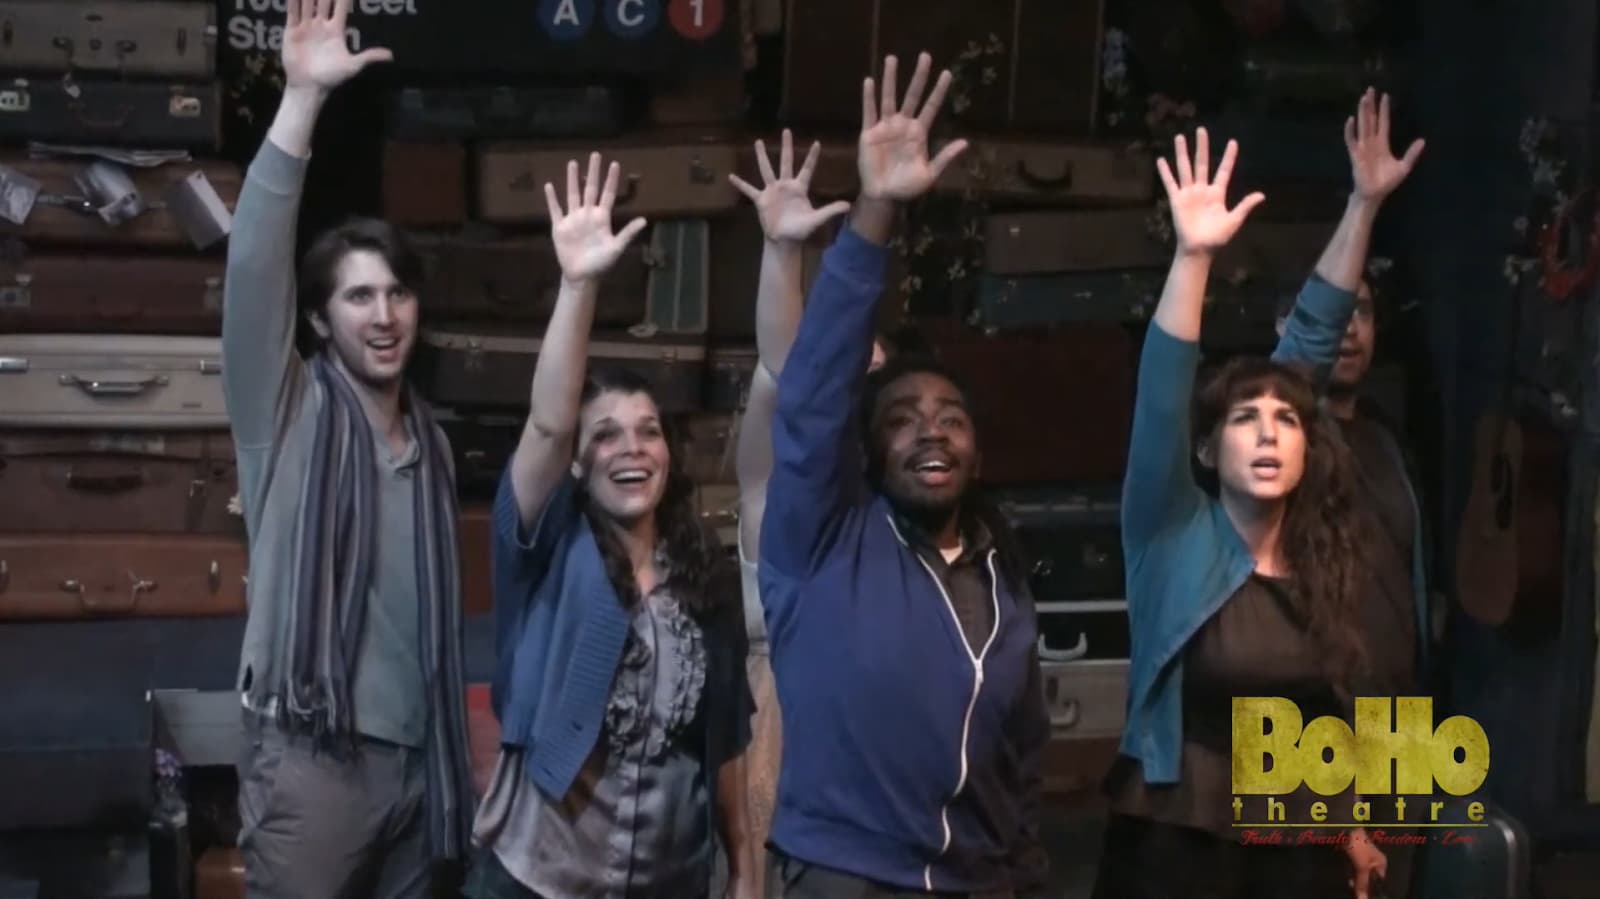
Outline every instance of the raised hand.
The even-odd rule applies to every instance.
[[[1346,120],[1344,137],[1351,163],[1354,191],[1362,199],[1381,200],[1399,186],[1412,171],[1425,146],[1423,139],[1414,140],[1402,158],[1396,158],[1391,149],[1390,136],[1391,105],[1388,93],[1378,97],[1370,87],[1359,102],[1357,113]]]
[[[755,148],[764,187],[759,190],[735,174],[728,175],[730,182],[755,204],[765,236],[770,241],[803,241],[828,220],[849,211],[850,203],[839,201],[819,209],[814,208],[807,194],[820,152],[820,142],[814,142],[797,175],[793,170],[793,144],[791,132],[785,128],[783,132],[778,173],[774,174],[764,143],[757,140]]]
[[[282,59],[287,87],[331,90],[353,77],[371,63],[392,61],[392,54],[388,49],[374,48],[351,55],[344,36],[351,0],[288,0],[287,21],[282,40]]]
[[[600,188],[601,155],[597,152],[591,154],[587,178],[580,191],[578,162],[569,160],[567,171],[567,207],[564,214],[554,186],[546,182],[545,191],[552,228],[552,238],[564,278],[572,283],[594,278],[604,273],[615,263],[629,243],[646,225],[644,218],[636,217],[619,232],[612,234],[611,217],[621,168],[615,161],[610,164],[602,192]]]
[[[884,65],[881,105],[876,101],[874,81],[868,77],[863,84],[863,128],[859,142],[859,167],[862,195],[867,198],[900,201],[912,199],[928,191],[944,170],[968,146],[965,140],[952,141],[930,161],[928,155],[928,136],[953,78],[948,70],[941,73],[925,103],[922,98],[931,68],[931,56],[922,53],[902,104],[896,103],[897,61],[894,56],[887,57]]]
[[[1191,164],[1186,139],[1182,134],[1176,135],[1174,142],[1177,171],[1176,178],[1165,157],[1157,160],[1158,171],[1167,193],[1180,252],[1209,254],[1228,243],[1236,233],[1250,212],[1266,198],[1258,191],[1245,197],[1230,211],[1226,205],[1226,193],[1238,150],[1236,141],[1229,141],[1213,178],[1209,170],[1209,137],[1204,127],[1197,130],[1195,155]]]

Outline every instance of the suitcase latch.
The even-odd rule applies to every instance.
[[[9,309],[27,309],[31,304],[31,274],[25,273],[19,273],[15,276],[13,285],[0,286],[0,308]]]
[[[0,112],[9,113],[27,113],[31,107],[31,98],[29,93],[25,88],[14,87],[0,91]]]
[[[208,276],[205,280],[205,284],[203,296],[203,308],[209,311],[216,311],[221,309],[223,280],[220,276]]]
[[[198,372],[203,375],[217,375],[221,374],[223,366],[221,360],[207,360],[203,359],[198,362]]]
[[[0,373],[26,373],[29,369],[29,362],[27,358],[23,357],[0,357]]]
[[[174,118],[189,119],[199,118],[202,114],[202,101],[198,96],[175,94],[169,99],[169,116]]]
[[[468,340],[464,363],[465,369],[469,371],[482,371],[484,364],[485,351],[481,341],[475,340]]]

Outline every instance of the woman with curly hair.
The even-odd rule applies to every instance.
[[[1251,194],[1230,211],[1224,198],[1238,148],[1230,141],[1212,180],[1207,133],[1200,129],[1192,162],[1184,136],[1176,137],[1175,175],[1165,158],[1157,163],[1171,206],[1178,248],[1142,353],[1122,512],[1132,643],[1128,716],[1119,758],[1107,781],[1112,811],[1095,892],[1097,899],[1166,899],[1170,897],[1364,897],[1371,875],[1384,873],[1385,858],[1357,828],[1350,831],[1341,850],[1325,845],[1244,845],[1235,823],[1231,784],[1231,700],[1237,696],[1280,696],[1297,702],[1307,721],[1327,714],[1348,720],[1364,664],[1362,619],[1370,588],[1358,544],[1361,529],[1352,464],[1333,420],[1319,407],[1316,383],[1333,363],[1354,303],[1366,238],[1339,243],[1361,253],[1332,252],[1307,284],[1273,359],[1231,359],[1195,394],[1204,293],[1212,256],[1231,239],[1263,195]],[[1319,796],[1303,793],[1282,797],[1292,822]],[[1354,233],[1363,223],[1353,219],[1341,226]]]
[[[752,709],[743,669],[745,645],[737,572],[700,525],[669,427],[645,379],[626,371],[585,371],[597,282],[645,223],[637,218],[613,235],[610,219],[620,170],[613,162],[601,189],[600,155],[593,154],[581,193],[577,162],[568,163],[566,212],[549,184],[545,188],[563,281],[532,380],[529,420],[499,489],[494,508],[493,565],[498,666],[492,692],[503,748],[473,829],[480,854],[465,891],[473,899],[562,899],[579,896],[680,897],[708,895],[713,861],[713,835],[720,828],[730,864],[730,895],[747,895],[754,872],[745,870],[743,757]]]

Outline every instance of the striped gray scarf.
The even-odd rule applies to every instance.
[[[288,682],[279,705],[279,723],[287,729],[312,734],[322,746],[355,745],[351,685],[364,625],[377,533],[377,466],[373,433],[355,391],[322,352],[312,358],[310,368],[323,393],[296,535],[294,593],[287,664]],[[459,594],[456,503],[453,462],[446,439],[423,400],[408,388],[405,407],[411,432],[421,445],[414,504],[420,648],[430,712],[426,749],[427,787],[426,815],[432,856],[436,859],[464,858],[473,813],[464,693],[462,612]]]

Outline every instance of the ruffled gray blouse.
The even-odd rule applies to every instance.
[[[663,585],[638,603],[608,702],[601,737],[566,797],[548,800],[523,775],[522,749],[503,749],[478,816],[473,840],[481,846],[492,847],[505,869],[531,890],[551,899],[705,896],[708,892],[713,853],[706,809],[709,798],[704,767],[704,728],[699,725],[707,668],[703,630]]]

